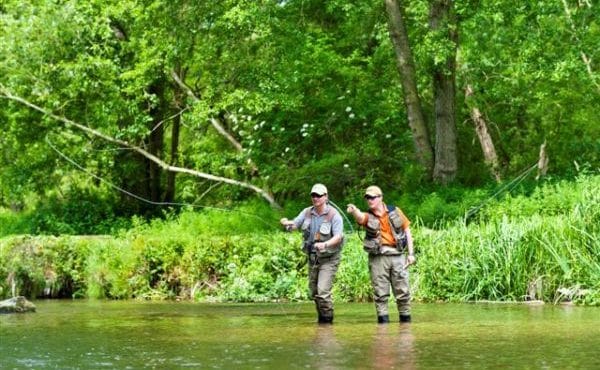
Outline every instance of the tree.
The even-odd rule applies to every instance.
[[[159,2],[147,6],[128,4],[111,4],[100,0],[83,5],[72,2],[61,4],[44,4],[43,16],[37,16],[38,9],[28,3],[17,9],[3,20],[8,24],[5,36],[12,36],[12,41],[6,44],[7,55],[16,56],[20,64],[7,60],[3,64],[7,78],[4,83],[10,97],[14,88],[19,92],[33,79],[43,86],[44,95],[36,94],[36,90],[24,91],[24,95],[33,96],[44,105],[61,107],[61,112],[51,114],[62,117],[72,116],[83,117],[99,126],[91,129],[97,132],[104,127],[107,137],[115,138],[120,145],[128,140],[143,143],[139,146],[129,145],[140,155],[116,154],[114,158],[120,159],[101,167],[111,169],[123,186],[154,202],[172,199],[176,183],[171,173],[165,182],[163,171],[173,167],[179,157],[180,125],[172,124],[170,146],[165,146],[165,129],[171,116],[178,120],[177,105],[178,87],[167,74],[170,66],[186,58],[185,54],[169,53],[169,42],[177,39],[177,35],[169,34],[170,28],[155,28],[155,20],[160,19],[168,24],[179,25],[194,17],[181,18],[182,9],[174,5],[165,7]],[[247,188],[258,191],[274,205],[274,199],[267,192],[246,182],[233,180],[229,184],[248,184]],[[156,35],[147,30],[158,30],[165,33],[163,42],[156,42]],[[28,22],[37,28],[36,33],[22,32]],[[171,167],[165,166],[166,148],[170,149]],[[204,176],[210,180],[224,181],[225,176]],[[46,36],[56,33],[53,44],[48,45]],[[210,14],[200,6],[191,10]],[[188,39],[183,40],[190,45],[197,41]],[[28,54],[20,54],[25,44]],[[46,133],[57,131],[50,127]],[[69,23],[55,21],[69,19]],[[52,74],[61,76],[52,79]],[[162,190],[166,183],[167,192]],[[40,109],[50,113],[45,107]]]
[[[417,88],[416,76],[413,57],[404,19],[405,18],[403,5],[400,0],[386,0],[385,2],[388,15],[389,32],[394,48],[396,56],[396,60],[402,83],[404,100],[407,112],[408,120],[412,133],[417,155],[420,162],[428,173],[433,173],[434,167],[434,153],[429,138],[429,134],[424,116],[422,111],[421,104]]]
[[[426,122],[423,115],[416,80],[414,64],[411,48],[406,28],[404,4],[401,0],[385,0],[390,34],[396,54],[396,58],[403,88],[404,99],[418,157],[428,173],[431,173],[434,180],[442,184],[446,184],[454,180],[457,170],[457,150],[455,112],[455,80],[457,37],[457,25],[453,7],[453,1],[447,0],[438,0],[430,2],[429,23],[433,39],[440,50],[436,50],[432,72],[434,108],[435,136],[435,152],[431,147]]]
[[[131,144],[125,141],[108,136],[98,131],[64,117],[58,116],[20,97],[13,95],[0,86],[0,93],[7,98],[18,102],[28,107],[38,111],[52,118],[65,124],[70,127],[74,127],[82,131],[91,135],[116,144],[122,147],[132,149],[163,169],[168,171],[188,174],[214,181],[222,182],[251,189],[259,194],[268,201],[273,206],[278,207],[278,205],[270,194],[264,190],[257,187],[251,184],[244,182],[217,176],[190,169],[177,167],[169,165],[151,153],[137,146]]]
[[[429,24],[433,34],[433,39],[437,41],[436,45],[444,45],[440,53],[434,57],[433,76],[434,119],[436,128],[435,155],[435,165],[433,171],[433,178],[437,183],[447,184],[455,180],[457,172],[457,138],[455,105],[456,101],[455,75],[456,71],[456,52],[458,44],[458,26],[454,10],[454,0],[434,0],[430,2]]]

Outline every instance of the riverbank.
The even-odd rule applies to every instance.
[[[0,297],[6,298],[13,292],[30,297],[109,298],[114,299],[190,299],[198,301],[243,302],[300,301],[307,299],[305,258],[300,249],[300,235],[285,233],[276,225],[257,224],[253,230],[252,219],[230,219],[209,213],[183,212],[176,217],[142,224],[113,236],[43,236],[21,235],[0,238]],[[449,221],[435,230],[424,227],[417,221],[412,224],[418,263],[410,269],[414,300],[457,302],[484,300],[517,302],[535,300],[553,303],[568,301],[586,305],[600,305],[600,193],[600,176],[591,176],[577,182],[544,186],[528,197],[507,198],[485,207],[474,219]],[[372,297],[366,259],[358,235],[348,232],[334,291],[335,298],[340,301],[366,301]],[[225,222],[245,222],[244,227]]]

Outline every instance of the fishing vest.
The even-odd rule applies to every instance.
[[[332,222],[333,217],[338,213],[333,207],[328,206],[329,209],[325,216],[324,220],[321,224],[318,230],[314,232],[312,241],[311,238],[311,229],[312,211],[315,207],[308,207],[305,211],[305,217],[301,229],[303,237],[303,250],[307,253],[315,253],[320,257],[327,257],[339,252],[340,248],[330,245],[322,252],[316,250],[314,246],[315,242],[325,242],[329,240],[333,237]]]
[[[378,217],[369,210],[367,214],[368,220],[366,226],[366,233],[363,245],[365,251],[370,254],[382,254],[381,225]],[[407,238],[403,228],[402,227],[403,222],[402,217],[398,212],[396,207],[392,205],[386,205],[388,214],[388,218],[390,223],[392,234],[396,243],[395,247],[397,251],[397,254],[404,252],[407,242]],[[393,248],[395,246],[389,246]]]

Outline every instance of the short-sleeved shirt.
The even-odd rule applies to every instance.
[[[301,211],[300,213],[293,221],[296,226],[299,230],[304,222],[307,210],[310,209],[311,215],[311,219],[309,240],[314,240],[315,234],[319,229],[321,225],[326,219],[331,206],[328,203],[324,208],[323,213],[319,214],[318,215],[314,207],[309,207]],[[343,235],[343,221],[341,215],[334,208],[334,215],[331,221],[332,225],[332,235]]]
[[[395,246],[396,242],[391,229],[391,224],[389,220],[389,216],[386,206],[386,211],[380,216],[375,215],[378,219],[380,223],[381,227],[380,232],[381,233],[382,245]],[[408,229],[410,224],[410,220],[406,217],[400,208],[396,207],[396,212],[400,215],[402,222],[401,228],[404,230]],[[360,224],[363,226],[366,226],[368,221],[368,216],[366,213],[364,218]]]

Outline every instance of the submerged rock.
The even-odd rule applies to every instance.
[[[18,296],[0,302],[0,313],[16,313],[35,312],[36,308],[34,304],[22,296]]]

